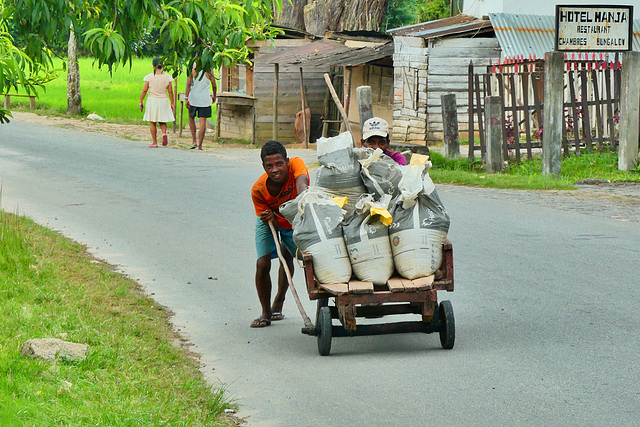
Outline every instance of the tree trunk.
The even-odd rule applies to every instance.
[[[324,36],[327,31],[337,31],[340,25],[340,21],[345,8],[345,3],[341,0],[315,0],[308,3],[304,8],[304,19],[307,32],[320,36]]]
[[[68,65],[67,88],[67,114],[79,115],[82,109],[82,104],[80,88],[80,77],[78,60],[77,55],[77,40],[73,28],[71,28],[68,44]]]
[[[305,31],[304,8],[307,0],[286,0],[282,2],[282,10],[276,21],[276,25],[299,30]]]
[[[339,31],[380,31],[382,26],[389,0],[350,0],[347,4],[341,18]]]

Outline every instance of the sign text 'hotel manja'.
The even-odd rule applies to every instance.
[[[633,6],[582,6],[556,5],[556,51],[627,51],[632,50]]]

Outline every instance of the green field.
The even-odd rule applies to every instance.
[[[153,71],[152,58],[137,58],[133,60],[131,68],[127,65],[116,67],[111,75],[106,67],[99,69],[92,58],[82,58],[79,60],[82,103],[86,114],[95,113],[110,122],[134,124],[142,124],[143,113],[139,111],[139,99],[143,86],[143,77]],[[59,69],[58,78],[50,82],[45,86],[45,90],[39,90],[36,106],[39,112],[46,114],[64,114],[67,108],[66,85],[67,73],[62,68],[62,61],[57,58],[55,65]],[[13,98],[11,108],[28,109],[28,101],[23,98]],[[185,91],[186,74],[182,73],[177,79],[179,93]]]

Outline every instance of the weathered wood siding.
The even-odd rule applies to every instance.
[[[300,89],[300,72],[298,66],[281,65],[279,69],[278,98],[278,140],[284,143],[295,143],[294,122],[296,113],[302,110],[302,105]],[[274,85],[274,65],[257,63],[254,67],[254,95],[256,99],[256,130],[257,142],[261,143],[271,139],[273,135],[273,107]],[[318,128],[323,107],[324,98],[327,88],[324,78],[324,73],[330,70],[326,68],[314,69],[303,68],[303,79],[307,106],[311,109],[312,120],[311,127],[312,137]]]
[[[501,53],[497,39],[493,38],[450,38],[450,39],[429,40],[429,51],[427,75],[427,141],[443,141],[443,132],[441,106],[441,95],[448,93],[455,93],[458,113],[458,124],[460,133],[465,135],[468,130],[468,67],[471,60],[478,69],[490,64],[490,60],[496,63]]]
[[[372,98],[373,115],[385,119],[392,127],[393,123],[393,68],[369,65],[359,67],[353,67],[352,72],[351,99],[350,99],[348,115],[354,137],[359,140],[361,136],[359,125],[360,120],[356,88],[360,86],[371,86]]]

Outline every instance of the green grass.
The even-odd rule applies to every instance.
[[[0,328],[0,426],[110,425],[139,426],[174,425],[178,426],[231,425],[222,413],[230,404],[222,390],[212,389],[204,380],[195,361],[187,351],[174,344],[179,340],[168,323],[169,312],[144,294],[135,282],[113,271],[112,267],[94,258],[86,252],[84,247],[26,219],[0,211],[0,317],[2,321]],[[20,346],[29,338],[64,337],[68,341],[89,344],[88,358],[79,362],[52,361],[48,362],[23,357],[19,353]]]
[[[143,77],[153,71],[151,58],[135,58],[130,69],[128,64],[124,66],[118,66],[110,76],[107,66],[99,70],[92,58],[79,59],[81,92],[84,115],[94,112],[108,121],[113,122],[131,124],[142,124],[143,113],[139,111],[139,100],[143,85]],[[44,90],[39,90],[36,105],[37,113],[52,115],[60,115],[65,113],[67,108],[66,85],[67,73],[62,68],[62,60],[56,59],[55,66],[60,69],[57,78],[46,85]],[[13,98],[11,108],[23,111],[28,111],[28,98]],[[185,92],[186,75],[182,74],[177,77],[178,92]]]
[[[625,182],[640,182],[640,174],[638,170],[627,172],[617,170],[617,153],[589,153],[578,156],[573,155],[562,160],[560,176],[542,176],[542,162],[540,158],[518,163],[511,163],[503,173],[495,174],[487,174],[481,160],[477,158],[471,163],[466,159],[449,160],[437,152],[431,152],[433,167],[429,173],[434,182],[484,187],[539,190],[544,189],[573,189],[576,182],[588,178],[596,178],[608,181]]]

